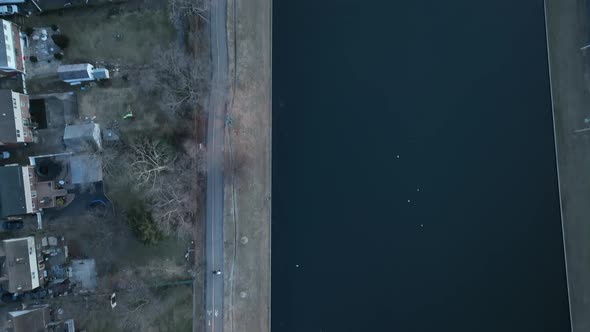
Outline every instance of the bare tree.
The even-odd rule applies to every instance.
[[[203,144],[197,143],[196,139],[187,139],[183,144],[183,149],[186,154],[190,159],[193,164],[192,168],[197,170],[201,174],[205,173],[207,169],[207,164],[205,156],[206,156],[206,148]]]
[[[160,105],[166,114],[173,115],[193,110],[200,100],[201,93],[205,90],[207,82],[206,78],[208,73],[205,67],[200,61],[196,61],[187,53],[181,49],[170,44],[168,47],[158,49],[154,54],[152,70],[146,70],[140,83],[142,90],[159,95]]]
[[[104,177],[109,177],[114,175],[120,172],[120,166],[118,162],[120,161],[120,155],[119,150],[111,147],[104,148],[100,153],[99,157],[100,156],[103,174]]]
[[[188,155],[182,154],[175,163],[173,171],[161,177],[156,186],[152,186],[147,194],[151,204],[152,218],[160,230],[166,234],[170,234],[175,233],[181,237],[187,236],[191,235],[197,211],[197,188],[194,179],[197,174],[195,167],[196,166]]]
[[[168,171],[172,171],[175,157],[174,152],[169,145],[160,139],[156,139],[146,136],[139,136],[129,143],[129,147],[131,151],[130,156],[130,166],[134,176],[137,181],[137,186],[140,187],[151,184],[151,187],[154,188],[158,182],[158,178],[162,172]]]
[[[209,11],[212,0],[168,0],[169,7],[170,19],[173,23],[177,23],[177,21],[184,18],[188,16],[197,16],[201,18],[206,21],[208,21],[206,16]]]

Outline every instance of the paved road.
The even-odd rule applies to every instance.
[[[208,166],[206,204],[206,226],[205,263],[206,267],[205,280],[205,307],[206,312],[205,321],[206,326],[205,331],[218,332],[223,330],[223,319],[224,273],[223,269],[224,257],[223,251],[224,247],[223,240],[223,155],[225,119],[229,88],[228,79],[228,63],[226,25],[226,0],[212,1],[210,16],[211,49],[212,63],[212,85],[208,108],[209,114],[207,140],[207,158]],[[222,275],[216,275],[211,272],[222,269]]]

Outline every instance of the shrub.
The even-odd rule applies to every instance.
[[[150,213],[143,207],[133,207],[128,211],[127,216],[128,222],[131,228],[138,240],[147,245],[153,245],[159,242],[163,237],[162,233],[158,229],[153,220]]]
[[[70,43],[69,37],[63,34],[55,34],[51,36],[51,37],[56,45],[63,49],[67,48],[69,45],[69,41]]]

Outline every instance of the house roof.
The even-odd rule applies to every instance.
[[[4,30],[2,24],[6,23],[9,24],[11,23],[7,21],[2,19],[1,21],[0,19],[0,50],[4,50],[0,53],[0,66],[6,67],[8,65],[8,61],[6,51],[6,38]],[[12,35],[8,37],[12,38]]]
[[[70,160],[71,180],[71,184],[78,184],[93,183],[102,181],[102,164],[100,159],[94,155],[88,154],[73,155]]]
[[[87,63],[82,64],[64,65],[58,66],[58,75],[61,80],[69,80],[86,79],[91,78],[88,69],[91,65]]]
[[[8,317],[9,324],[7,331],[12,332],[43,332],[47,331],[48,324],[51,322],[49,305],[45,304],[21,310],[9,312]]]
[[[8,89],[0,89],[0,142],[11,143],[16,143],[16,129],[14,113],[12,97],[12,91]],[[2,49],[0,46],[0,50]]]
[[[0,217],[15,216],[27,214],[26,201],[24,190],[23,176],[22,167],[18,166],[5,166],[0,168]]]
[[[65,127],[63,139],[66,146],[69,150],[78,151],[94,150],[100,147],[100,141],[96,141],[100,138],[95,139],[94,135],[100,133],[99,125],[95,123],[87,123],[83,124],[73,125]]]
[[[97,124],[93,123],[86,123],[84,124],[70,125],[65,127],[64,133],[63,140],[75,139],[83,137],[88,137],[93,138],[94,129]]]
[[[33,283],[33,279],[38,280],[38,270],[36,266],[31,266],[31,263],[36,264],[36,254],[34,248],[34,240],[31,236],[27,238],[11,239],[2,241],[5,253],[5,260],[2,269],[3,275],[7,276],[8,280],[8,291],[12,293],[21,292],[31,290],[39,286],[38,282]],[[31,262],[31,255],[35,255],[33,262]],[[30,247],[33,247],[32,252],[29,251]],[[32,275],[34,270],[35,276]]]
[[[97,68],[92,70],[92,73],[95,79],[108,79],[110,76],[109,71],[105,68]]]
[[[72,275],[70,279],[73,283],[77,284],[81,289],[90,290],[95,290],[97,287],[97,281],[96,264],[94,259],[85,259],[81,260],[71,260],[71,267]]]

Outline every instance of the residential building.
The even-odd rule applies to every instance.
[[[0,146],[7,145],[16,145],[26,143],[33,142],[33,129],[29,109],[30,105],[28,96],[6,89],[0,89]]]
[[[5,166],[0,168],[0,218],[30,214],[34,213],[39,210],[36,201],[36,194],[34,188],[34,172],[31,166]]]
[[[41,253],[37,248],[34,237],[24,237],[26,238],[7,239],[2,241],[0,248],[0,282],[5,290],[11,293],[23,293],[38,288],[44,284],[44,279],[42,275],[44,265],[42,264],[43,260]]]
[[[69,205],[76,195],[69,193],[65,186],[69,181],[69,164],[62,164],[49,160],[45,160],[37,165],[27,166],[19,166],[15,165],[0,167],[0,206],[0,218],[21,216],[27,214],[35,214],[43,209],[52,208],[61,208]]]
[[[25,37],[21,32],[19,26],[9,21],[1,19],[2,29],[0,29],[0,49],[0,74],[21,73],[25,73],[25,65],[23,57],[23,52],[25,44]]]

